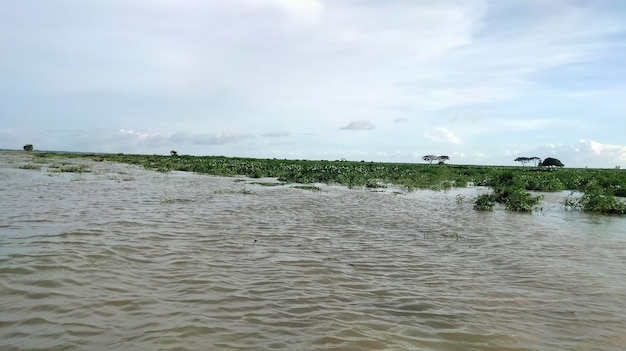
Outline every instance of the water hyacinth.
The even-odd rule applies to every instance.
[[[341,185],[351,188],[383,188],[391,185],[400,187],[407,191],[419,189],[446,190],[454,187],[479,186],[491,187],[494,191],[489,200],[494,203],[501,203],[507,210],[525,212],[532,211],[533,207],[540,201],[539,197],[531,195],[528,191],[554,192],[567,190],[584,192],[592,186],[598,186],[604,192],[597,196],[592,192],[586,197],[580,199],[588,205],[582,206],[585,210],[603,213],[620,213],[620,203],[610,199],[626,196],[626,171],[618,169],[579,169],[540,167],[453,165],[366,162],[237,158],[218,156],[160,155],[92,154],[38,153],[33,155],[36,159],[59,156],[68,158],[97,157],[107,161],[133,164],[161,172],[184,171],[231,177],[242,176],[254,178],[274,178],[283,183],[316,184],[314,183]],[[476,209],[491,209],[486,197],[476,198]],[[607,200],[609,205],[601,205]],[[616,210],[609,210],[612,206]]]

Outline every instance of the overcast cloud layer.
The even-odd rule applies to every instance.
[[[0,148],[19,149],[28,142],[43,150],[166,154],[173,149],[183,154],[281,158],[340,159],[421,163],[425,154],[449,155],[453,164],[513,164],[516,156],[556,157],[570,167],[626,167],[626,20],[626,8],[621,1],[515,0],[400,0],[378,1],[350,0],[108,0],[72,1],[25,0],[0,2]]]

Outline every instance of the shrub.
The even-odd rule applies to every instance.
[[[479,210],[492,210],[495,202],[503,204],[506,210],[520,212],[531,212],[534,206],[538,204],[541,200],[541,196],[534,196],[526,191],[521,187],[514,185],[501,185],[495,187],[493,193],[489,195],[481,195],[475,199],[474,205],[474,209]]]
[[[511,211],[526,212],[531,212],[534,206],[538,204],[541,200],[541,196],[533,196],[521,188],[506,188],[496,192],[498,201],[504,204],[506,209]]]
[[[492,211],[495,205],[491,198],[492,197],[488,194],[484,194],[477,197],[474,202],[474,207],[472,207],[476,210],[485,211]]]
[[[588,189],[578,201],[582,210],[592,212],[622,214],[626,214],[626,203],[623,202],[615,198],[613,194],[598,186],[593,186]]]
[[[35,170],[40,170],[41,166],[36,164],[28,163],[30,164],[26,164],[19,166],[20,169]]]

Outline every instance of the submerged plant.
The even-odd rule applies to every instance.
[[[247,195],[254,194],[254,192],[244,187],[243,188],[237,189],[219,189],[215,191],[215,194],[242,194]]]
[[[474,207],[472,207],[476,210],[483,211],[492,211],[495,205],[491,198],[492,197],[488,194],[484,194],[477,197],[474,202]]]
[[[500,203],[504,205],[506,210],[520,212],[532,212],[534,206],[536,206],[541,200],[542,196],[534,196],[518,186],[508,184],[510,185],[499,186],[495,187],[493,194],[483,194],[474,199],[474,210],[489,211],[493,210],[495,203]]]
[[[443,167],[434,167],[428,164],[305,160],[261,159],[215,156],[199,156],[181,155],[174,157],[165,155],[99,154],[105,161],[126,163],[143,166],[148,169],[164,172],[175,171],[184,171],[230,177],[275,178],[280,182],[295,184],[335,184],[357,189],[378,187],[392,185],[407,191],[423,189],[445,190],[456,187],[473,186],[486,186],[494,189],[494,196],[490,198],[492,202],[501,202],[508,210],[521,211],[530,211],[539,200],[526,191],[555,191],[570,190],[583,192],[592,185],[597,185],[615,197],[626,196],[626,171],[617,169],[586,169],[564,168],[557,171],[551,167],[518,167],[459,165],[447,165]],[[45,162],[51,157],[76,158],[91,157],[95,154],[37,152],[33,154],[33,162]],[[51,172],[60,171],[51,166]],[[594,199],[590,198],[588,202],[593,203]],[[240,181],[249,182],[249,178]],[[517,190],[501,190],[508,188]]]
[[[534,206],[538,204],[541,200],[541,196],[534,196],[523,189],[518,187],[511,186],[511,187],[496,187],[492,196],[494,196],[494,201],[504,204],[506,209],[511,211],[526,212],[531,212]]]
[[[33,170],[40,170],[41,166],[36,164],[28,163],[30,164],[26,164],[19,166],[20,169]]]
[[[321,191],[321,188],[317,186],[307,185],[295,185],[297,186],[293,186],[293,188],[305,190],[314,191],[314,192]]]
[[[578,198],[571,196],[567,197],[562,203],[566,208],[590,212],[613,214],[626,214],[626,203],[614,197],[614,196],[611,192],[600,187],[600,186],[595,185],[588,188],[582,196]]]
[[[88,166],[83,164],[79,165],[62,163],[63,164],[53,164],[49,166],[48,171],[49,172],[57,172],[78,173],[89,172],[91,171],[89,167]]]
[[[267,187],[281,186],[285,184],[281,182],[275,183],[277,182],[253,182],[250,184],[258,185],[262,186]]]

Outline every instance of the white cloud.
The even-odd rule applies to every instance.
[[[401,124],[408,123],[408,119],[406,118],[395,118],[393,122],[397,124]]]
[[[461,142],[460,138],[452,131],[446,128],[442,127],[437,127],[431,134],[426,135],[430,140],[438,142],[445,141],[454,144],[460,144]]]
[[[202,145],[217,145],[235,143],[239,142],[243,140],[252,138],[255,136],[245,133],[228,131],[226,132],[221,132],[209,134],[199,134],[177,133],[173,134],[168,140],[175,143]]]
[[[370,121],[366,120],[354,120],[356,121],[352,121],[347,125],[339,129],[350,130],[370,130],[375,129],[375,128],[374,124]]]
[[[616,165],[626,165],[626,145],[604,144],[590,140],[579,139],[579,146],[578,151],[584,154],[589,154],[591,153],[599,158],[604,162],[609,163],[614,160]]]
[[[625,94],[624,10],[610,2],[558,1],[431,0],[415,1],[245,0],[219,1],[185,0],[112,0],[108,2],[32,2],[7,1],[0,12],[0,70],[0,116],[2,124],[0,147],[30,143],[69,149],[65,128],[80,130],[85,136],[72,141],[72,149],[125,151],[124,146],[136,151],[170,148],[172,144],[208,145],[226,154],[255,153],[272,138],[299,136],[303,130],[315,135],[315,142],[294,137],[299,153],[312,155],[322,143],[329,154],[346,149],[345,143],[379,157],[395,155],[389,150],[428,150],[433,140],[493,155],[501,149],[526,151],[553,140],[575,140],[582,134],[594,140],[618,140],[624,127]],[[597,156],[620,157],[619,145],[593,144],[589,141],[571,146]],[[369,133],[344,133],[337,139],[337,120],[347,124],[340,129],[373,131]],[[483,162],[478,153],[466,152],[467,162]],[[290,154],[296,151],[276,147],[271,152]],[[349,122],[346,116],[357,116],[360,120]],[[427,140],[415,140],[426,131]],[[259,132],[259,139],[245,131]],[[558,145],[548,150],[568,149]]]
[[[132,136],[135,140],[145,140],[149,138],[159,137],[159,133],[153,133],[137,132],[132,130],[120,129],[120,133],[126,135]]]
[[[273,132],[270,132],[262,134],[261,136],[269,138],[285,138],[290,136],[291,134],[290,132],[284,131],[277,131]]]
[[[545,145],[532,151],[532,156],[537,156],[541,158],[554,157],[562,161],[566,166],[579,167],[608,168],[613,168],[618,165],[623,167],[626,166],[626,145],[605,144],[591,140],[581,139],[577,143],[568,145],[560,143]]]

